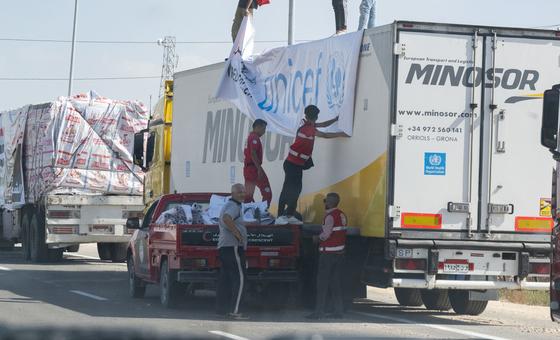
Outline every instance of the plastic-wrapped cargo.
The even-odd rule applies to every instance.
[[[26,203],[36,202],[47,193],[108,194],[141,195],[143,188],[143,174],[141,169],[133,163],[134,133],[146,128],[149,116],[146,107],[138,101],[122,101],[105,98],[91,92],[87,94],[70,97],[60,97],[54,101],[39,105],[29,105],[16,110],[1,113],[0,148],[0,204],[16,207]]]

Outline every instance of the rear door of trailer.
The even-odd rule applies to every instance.
[[[553,164],[545,149],[539,146],[539,136],[543,91],[560,79],[560,44],[553,32],[489,29],[477,27],[398,23],[395,50],[395,70],[392,160],[392,216],[391,233],[405,237],[444,239],[488,239],[545,241],[552,225],[550,214],[550,177]]]

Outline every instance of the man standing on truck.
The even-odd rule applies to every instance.
[[[239,307],[242,299],[246,278],[246,266],[245,251],[247,247],[247,231],[244,224],[241,206],[245,196],[245,187],[241,184],[234,184],[231,189],[231,199],[226,203],[222,209],[219,220],[219,237],[218,241],[219,257],[221,264],[217,287],[216,309],[218,315],[227,317],[238,320],[247,318],[239,313]]]
[[[261,119],[256,119],[252,125],[253,129],[247,139],[244,151],[244,174],[246,194],[244,201],[246,203],[254,202],[253,194],[254,196],[255,187],[259,188],[262,198],[262,200],[267,202],[270,208],[272,198],[272,194],[268,178],[262,167],[263,157],[263,150],[260,138],[266,133],[267,122]]]
[[[338,207],[340,200],[340,196],[336,193],[329,193],[324,201],[326,211],[321,234],[317,237],[320,242],[319,247],[319,258],[317,280],[317,291],[315,311],[313,314],[307,316],[308,319],[320,319],[325,317],[325,310],[327,295],[330,294],[334,308],[334,314],[329,316],[333,318],[343,318],[343,304],[341,284],[341,274],[344,258],[344,254],[346,239],[346,232],[347,220],[345,215]]]
[[[303,222],[294,217],[296,210],[298,201],[302,188],[302,181],[303,171],[313,167],[312,155],[315,137],[329,138],[344,137],[349,137],[344,133],[327,133],[316,129],[322,127],[327,127],[338,121],[338,116],[330,120],[320,123],[316,123],[320,111],[318,107],[314,105],[310,105],[305,108],[304,112],[305,116],[304,123],[297,131],[296,137],[294,142],[290,147],[288,156],[283,165],[285,174],[285,178],[279,201],[277,224],[301,224]]]
[[[253,16],[253,11],[258,8],[258,4],[257,0],[239,0],[238,3],[231,30],[232,40],[234,43],[236,38],[242,22],[245,16]]]

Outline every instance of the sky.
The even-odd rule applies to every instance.
[[[163,51],[156,41],[166,35],[175,36],[178,42],[210,42],[212,43],[179,43],[176,50],[179,57],[178,71],[194,68],[221,61],[228,55],[230,47],[230,30],[237,0],[79,0],[77,40],[128,41],[154,42],[141,44],[122,43],[102,44],[77,43],[76,48],[74,74],[76,78],[107,77],[157,77],[152,79],[114,80],[78,80],[74,82],[73,94],[94,90],[101,95],[116,99],[136,99],[148,104],[152,95],[154,105],[158,97]],[[67,93],[68,80],[23,81],[12,78],[68,78],[71,44],[65,42],[61,43],[9,41],[5,39],[40,39],[71,40],[74,5],[74,0],[0,0],[0,111],[16,108],[28,104],[36,104],[52,100]],[[397,20],[457,23],[492,26],[535,27],[560,25],[560,0],[377,0],[377,25],[385,25]],[[295,0],[295,40],[303,41],[324,38],[334,34],[334,16],[330,0]],[[256,53],[287,44],[288,0],[271,0],[271,4],[261,8],[255,13],[256,41],[276,41],[256,43]],[[348,30],[357,30],[360,0],[348,0]]]

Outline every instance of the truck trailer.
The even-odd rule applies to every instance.
[[[143,175],[141,168],[134,165],[132,160],[134,133],[147,127],[148,115],[146,108],[140,102],[111,100],[92,93],[60,98],[53,101],[37,105],[31,105],[0,113],[0,235],[5,247],[13,247],[16,242],[22,244],[24,258],[33,262],[56,261],[60,260],[64,251],[77,251],[81,243],[97,243],[99,255],[102,260],[124,261],[126,257],[126,247],[131,235],[125,226],[127,218],[141,216],[144,206],[142,201]]]
[[[344,285],[358,297],[363,297],[365,285],[394,288],[399,303],[437,310],[453,309],[460,314],[481,314],[500,289],[549,289],[550,235],[553,224],[550,206],[550,175],[553,164],[545,149],[538,147],[543,92],[559,78],[560,37],[556,31],[400,21],[364,31],[357,80],[352,138],[316,140],[313,158],[316,167],[304,172],[304,185],[298,208],[304,220],[303,231],[315,230],[322,223],[324,195],[333,191],[341,195],[341,208],[347,215],[350,228],[346,258],[349,272],[344,275]],[[136,139],[136,159],[146,168],[145,201],[149,202],[166,193],[224,192],[232,183],[243,182],[243,146],[251,125],[250,119],[231,104],[214,97],[225,64],[220,63],[177,73],[167,87],[165,101],[145,132]],[[263,137],[265,171],[270,179],[274,203],[278,199],[284,177],[282,165],[293,138],[270,133]],[[303,263],[313,251],[301,251]],[[312,242],[300,242],[304,246],[313,247]]]

